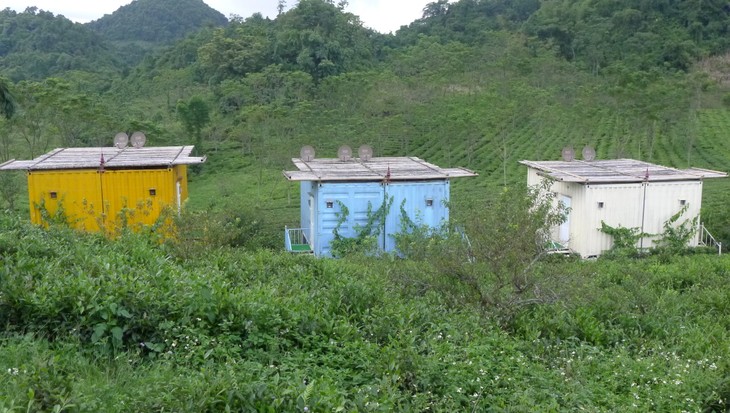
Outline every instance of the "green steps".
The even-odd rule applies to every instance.
[[[291,247],[291,251],[294,252],[312,252],[312,251],[311,247],[307,244],[292,244]]]

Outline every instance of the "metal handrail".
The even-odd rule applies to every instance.
[[[718,255],[722,255],[722,243],[716,240],[712,235],[706,228],[702,222],[700,225],[700,236],[699,243],[703,245],[707,245],[712,247],[716,247],[718,250]]]
[[[311,239],[308,235],[308,229],[302,228],[289,228],[285,226],[285,247],[287,251],[294,252],[311,252],[313,246],[310,244],[309,240]],[[293,248],[294,245],[305,245],[309,246],[309,251],[298,251]]]
[[[291,251],[291,240],[288,227],[286,225],[285,228],[285,248],[287,251]]]

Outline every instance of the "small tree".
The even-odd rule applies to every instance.
[[[7,119],[10,119],[14,114],[16,109],[16,105],[15,100],[10,90],[10,82],[6,78],[0,77],[0,114]]]
[[[195,138],[195,144],[198,151],[202,149],[202,130],[210,121],[210,110],[208,105],[200,96],[194,96],[187,102],[183,101],[179,101],[177,105],[177,114],[187,133],[192,134]]]
[[[519,306],[535,303],[551,301],[557,297],[547,288],[543,288],[537,263],[545,256],[551,229],[564,222],[567,210],[562,203],[556,202],[554,193],[548,190],[552,182],[546,181],[543,185],[531,187],[523,186],[503,188],[498,194],[492,194],[480,207],[472,207],[462,219],[456,219],[438,234],[427,231],[415,231],[410,234],[426,234],[429,242],[413,242],[412,236],[400,238],[411,241],[399,250],[429,260],[443,280],[439,285],[452,290],[459,295],[473,297],[486,309],[492,310],[502,317],[509,318]],[[418,244],[429,249],[426,253],[413,250]]]
[[[685,251],[693,237],[697,235],[699,216],[687,219],[678,225],[679,219],[683,216],[688,209],[689,204],[685,204],[680,210],[666,221],[663,225],[663,231],[659,240],[655,241],[657,248],[670,254],[678,254]]]
[[[17,171],[7,171],[0,173],[0,199],[4,199],[7,204],[7,208],[10,210],[15,210],[16,205],[15,204],[16,197],[21,193],[21,187],[20,178],[18,175]]]
[[[0,126],[4,126],[4,122],[3,117],[7,120],[11,119],[15,113],[16,109],[16,101],[10,89],[10,83],[6,78],[0,77]],[[4,161],[9,159],[10,155],[10,134],[5,131],[0,131],[0,160]]]
[[[283,14],[284,11],[286,7],[286,1],[284,0],[279,0],[277,4],[277,16]]]

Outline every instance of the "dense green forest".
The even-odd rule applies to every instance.
[[[175,1],[155,0],[135,0],[132,4],[122,7],[111,15],[107,15],[86,24],[74,23],[63,17],[31,6],[22,12],[17,12],[7,8],[0,12],[0,72],[12,80],[40,80],[54,76],[73,76],[77,70],[103,77],[122,75],[146,56],[202,28],[226,26],[228,20],[221,13],[209,7],[200,0]]]
[[[106,71],[113,71],[117,61],[115,56],[101,38],[85,28],[62,17],[56,17],[52,13],[30,8],[21,14],[8,9],[0,11],[0,65],[3,75],[15,81],[26,79],[41,80],[50,76],[73,71],[86,71],[100,74]]]
[[[228,21],[224,15],[208,6],[200,0],[180,0],[176,1],[164,0],[135,0],[133,3],[123,6],[111,15],[107,15],[89,23],[85,26],[100,34],[103,38],[113,41],[143,41],[153,43],[162,43],[181,39],[190,33],[207,26],[225,26]]]
[[[45,231],[28,224],[24,177],[0,173],[0,348],[0,411],[495,411],[728,411],[730,407],[730,295],[727,257],[665,248],[641,258],[623,251],[595,261],[536,258],[525,235],[542,224],[520,191],[526,172],[518,160],[559,160],[563,146],[592,146],[600,159],[629,157],[680,168],[701,167],[730,172],[729,5],[713,0],[699,2],[582,0],[438,0],[425,7],[423,17],[387,36],[364,27],[343,1],[301,0],[275,18],[233,16],[228,22],[199,1],[170,2],[164,0],[139,0],[85,26],[37,9],[0,12],[0,161],[33,157],[59,146],[110,146],[116,132],[144,131],[150,145],[194,144],[209,160],[190,174],[190,199],[178,223],[179,237],[162,241],[155,232],[125,233],[112,240],[55,226]],[[318,259],[282,254],[283,226],[299,224],[299,187],[281,177],[303,145],[313,145],[320,157],[333,157],[342,145],[371,144],[377,156],[417,156],[442,166],[467,166],[480,176],[452,183],[452,219],[464,227],[481,252],[467,261],[450,239],[406,244],[428,246],[401,256]],[[730,181],[721,179],[704,182],[702,221],[719,240],[730,246]],[[159,23],[132,34],[122,29],[143,16]]]

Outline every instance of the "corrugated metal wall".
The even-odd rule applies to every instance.
[[[642,214],[644,218],[644,232],[657,235],[663,232],[663,225],[675,214],[681,210],[683,203],[687,205],[687,210],[678,223],[699,216],[701,205],[702,181],[679,181],[675,182],[649,182],[646,186],[646,195],[644,195],[644,183],[618,184],[593,184],[587,185],[576,183],[555,182],[551,189],[558,194],[571,196],[572,208],[570,215],[570,236],[569,247],[584,257],[598,256],[613,246],[613,238],[600,231],[602,221],[613,227],[642,228]],[[534,168],[528,168],[528,185],[538,185],[542,179]],[[658,236],[644,238],[643,243],[644,248],[654,247]],[[697,246],[697,237],[694,237],[689,246]],[[557,237],[557,228],[552,235]],[[644,209],[644,198],[647,202]]]
[[[303,228],[307,237],[312,237],[311,224],[311,216],[316,215],[316,203],[314,202],[316,190],[316,185],[311,181],[300,181],[300,218],[301,228]],[[312,242],[315,239],[309,239],[310,244],[313,245]]]
[[[165,206],[173,207],[176,203],[176,186],[172,170],[149,169],[151,170],[115,170],[107,171],[102,174],[102,196],[104,200],[106,219],[106,225],[129,225],[133,226],[141,224],[148,225],[154,224]]]
[[[613,246],[613,237],[600,231],[602,221],[612,227],[640,227],[641,223],[643,184],[639,183],[629,184],[584,185],[574,184],[585,191],[585,200],[580,206],[581,214],[580,225],[576,230],[579,235],[578,252],[584,257],[597,256]]]
[[[699,216],[700,212],[702,197],[702,181],[679,181],[677,182],[652,182],[648,184],[646,194],[646,210],[644,226],[645,232],[658,235],[664,231],[664,223],[681,210],[683,206],[682,200],[687,207],[687,210],[676,223],[680,224],[686,220]],[[651,241],[660,239],[658,236],[649,238],[650,244],[644,243],[644,247],[655,245]],[[690,245],[697,246],[697,236]]]
[[[676,224],[680,224],[686,220],[699,216],[701,204],[702,181],[679,181],[675,182],[658,182],[605,185],[586,185],[586,202],[583,208],[585,216],[584,220],[585,226],[582,230],[584,233],[583,256],[599,255],[613,246],[613,239],[599,230],[602,220],[611,227],[641,228],[643,215],[643,232],[653,235],[637,242],[637,247],[650,248],[654,247],[664,229],[665,222],[682,209],[683,205],[687,205],[687,210]],[[697,237],[694,237],[689,246],[697,246]]]
[[[28,173],[28,187],[31,221],[39,226],[44,224],[44,214],[55,215],[60,208],[73,227],[89,231],[99,231],[101,215],[103,208],[101,194],[101,176],[94,170],[57,170],[53,171],[34,171]]]
[[[433,227],[439,227],[443,221],[448,220],[449,215],[447,203],[449,199],[449,181],[428,181],[426,182],[400,182],[390,183],[386,188],[388,196],[393,197],[393,202],[388,216],[386,220],[385,230],[386,234],[385,241],[385,251],[394,251],[396,247],[393,235],[402,231],[401,210],[401,204],[410,220],[417,224],[423,224]]]
[[[331,249],[330,244],[334,238],[333,230],[337,227],[338,215],[343,213],[341,205],[345,206],[349,212],[346,220],[339,228],[340,234],[345,237],[352,237],[356,235],[355,227],[365,225],[367,221],[368,204],[374,210],[378,209],[383,203],[383,185],[376,182],[366,182],[362,183],[323,183],[318,185],[314,200],[316,204],[315,229],[315,255],[331,256]]]
[[[368,207],[373,212],[382,206],[387,196],[393,198],[385,224],[385,234],[381,234],[378,240],[379,248],[389,252],[395,250],[395,242],[393,235],[401,231],[401,203],[412,221],[437,227],[443,221],[448,219],[449,181],[426,181],[424,182],[402,182],[385,184],[377,182],[338,182],[301,184],[301,217],[302,227],[306,229],[310,224],[310,212],[315,217],[314,234],[314,251],[316,255],[331,256],[330,244],[334,238],[333,230],[337,227],[338,215],[342,213],[342,204],[349,212],[344,223],[339,228],[340,234],[345,237],[353,237],[357,235],[356,228],[368,224]],[[309,193],[313,196],[313,206],[309,206]]]
[[[181,202],[187,198],[187,180],[185,165],[167,169],[108,170],[101,173],[96,170],[69,170],[35,171],[28,174],[28,181],[31,221],[37,224],[43,224],[41,205],[52,216],[61,207],[70,224],[76,228],[88,231],[98,231],[102,226],[109,231],[123,224],[122,217],[126,220],[126,225],[135,226],[141,224],[149,225],[155,223],[161,212],[167,206],[176,209],[177,199],[177,181],[180,186]]]

